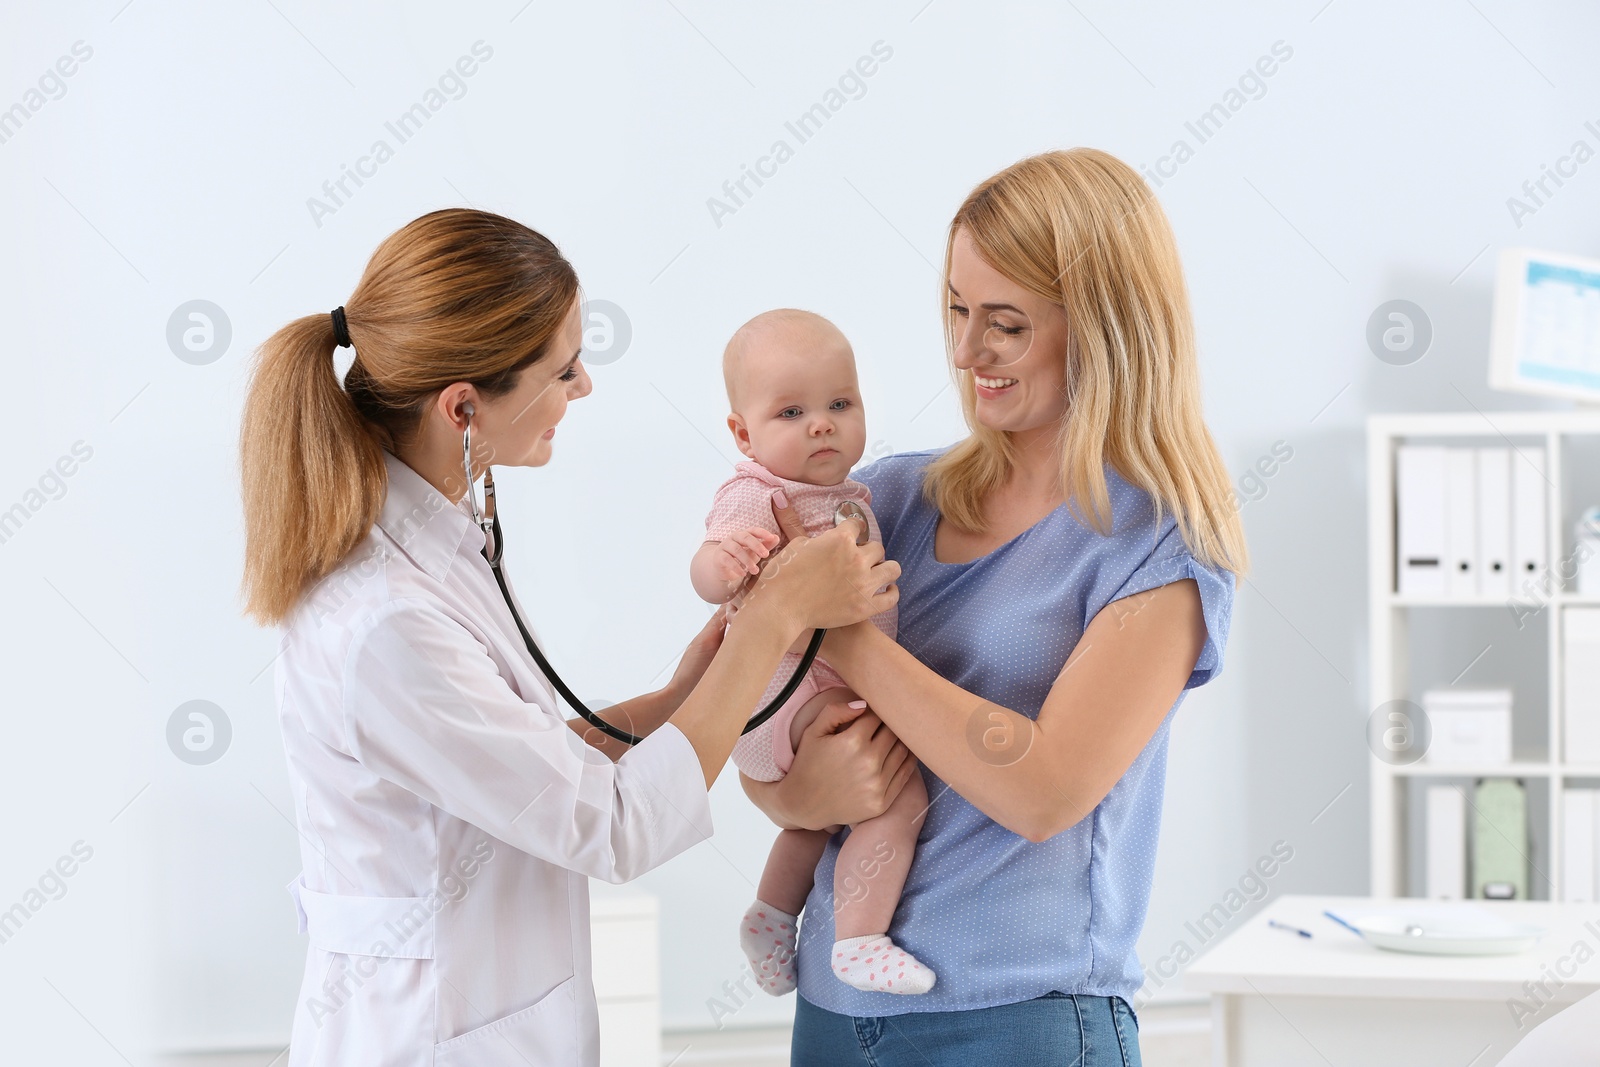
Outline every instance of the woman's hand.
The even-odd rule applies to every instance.
[[[884,813],[918,766],[906,748],[864,703],[861,709],[842,703],[826,705],[805,732],[787,776],[778,782],[764,783],[741,777],[747,794],[779,826],[813,829],[856,824]]]
[[[718,607],[702,629],[690,642],[665,690],[668,695],[671,708],[675,710],[699,682],[721,646],[725,631],[726,605]]]
[[[741,612],[765,599],[769,610],[782,611],[802,630],[790,650],[803,651],[811,629],[843,626],[872,617],[897,603],[900,565],[885,558],[881,543],[855,544],[860,527],[853,520],[811,538],[786,500],[780,508],[776,495],[773,502],[774,514],[786,538],[782,549],[767,558],[746,592]]]

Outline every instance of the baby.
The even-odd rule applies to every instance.
[[[718,489],[706,521],[705,541],[692,559],[691,581],[708,603],[727,603],[731,619],[760,560],[781,540],[770,500],[780,488],[810,535],[832,528],[835,510],[842,501],[856,501],[867,516],[871,538],[882,542],[866,486],[847,477],[865,449],[865,426],[852,349],[835,325],[810,312],[782,308],[756,316],[737,331],[724,352],[723,370],[731,411],[727,423],[745,460]],[[853,826],[838,855],[834,888],[836,941],[830,954],[835,975],[855,989],[919,995],[935,985],[935,972],[893,943],[887,934],[911,862],[928,801],[921,773],[913,773],[887,812]],[[832,829],[780,831],[762,874],[757,897],[741,922],[741,944],[763,989],[778,996],[795,988],[796,917],[803,907]],[[776,782],[787,773],[805,731],[825,706],[856,701],[857,696],[819,656],[789,700],[764,724],[742,737],[733,751],[734,764],[753,779]],[[802,657],[792,649],[783,658],[758,707],[766,707],[790,678]],[[870,620],[892,638],[896,634],[897,608],[891,607]]]

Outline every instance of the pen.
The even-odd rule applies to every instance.
[[[1349,930],[1359,936],[1363,936],[1361,930],[1338,916],[1327,910],[1322,914],[1326,917]]]
[[[1292,932],[1304,938],[1312,938],[1312,933],[1304,929],[1286,924],[1273,919],[1269,919],[1267,925],[1270,927],[1284,930]]]

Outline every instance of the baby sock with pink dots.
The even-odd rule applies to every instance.
[[[841,939],[834,944],[832,964],[834,972],[839,979],[859,990],[915,995],[928,992],[935,984],[936,974],[909,953],[895,945],[886,933]]]
[[[740,932],[740,943],[749,961],[753,974],[761,988],[770,995],[781,996],[795,989],[797,981],[795,963],[797,918],[757,899],[744,914]]]

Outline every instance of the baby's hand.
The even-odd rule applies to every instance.
[[[719,542],[719,550],[715,557],[715,572],[722,581],[735,582],[759,572],[759,561],[767,556],[780,540],[779,535],[763,528],[751,527],[733,534]]]

